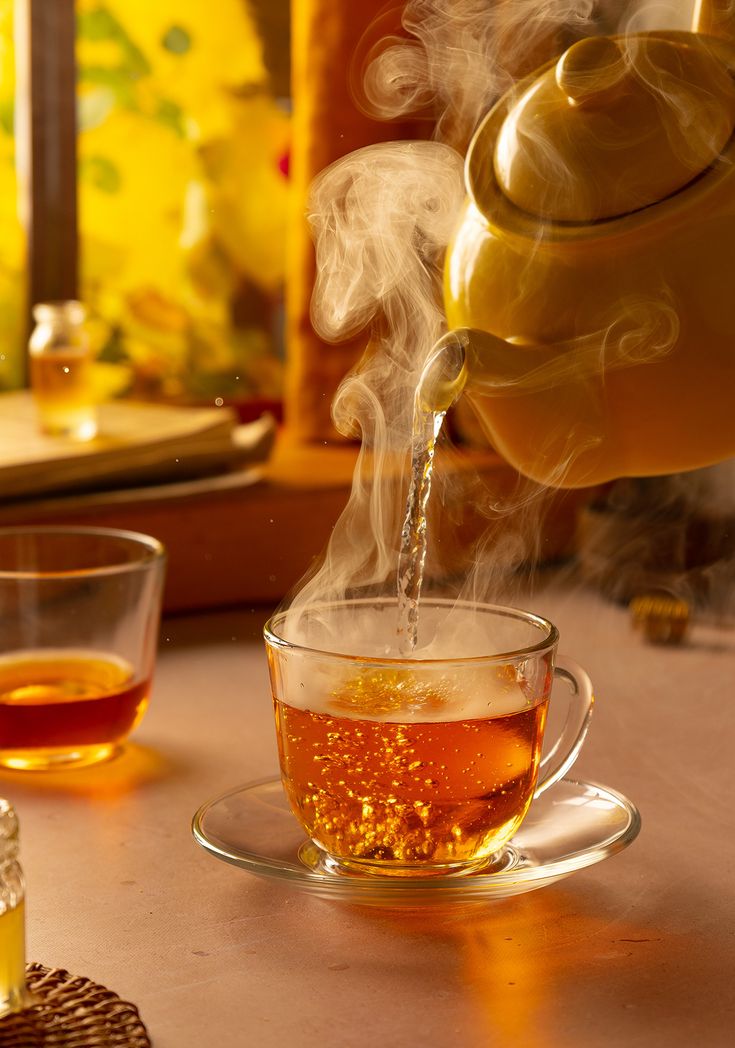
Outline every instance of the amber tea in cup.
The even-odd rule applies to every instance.
[[[396,600],[367,600],[309,607],[298,612],[280,612],[267,624],[266,633],[282,780],[291,808],[309,837],[340,869],[392,875],[464,872],[491,864],[518,829],[535,795],[556,782],[575,761],[586,732],[592,704],[592,688],[585,672],[569,660],[556,657],[557,630],[550,622],[526,612],[491,605],[428,599],[421,605],[419,646],[415,659],[397,656]],[[569,683],[567,716],[560,734],[541,756],[554,676]]]
[[[165,561],[164,549],[157,540],[137,533],[97,528],[28,527],[0,529],[0,765],[27,771],[93,763],[110,757],[140,722],[148,703],[156,651]]]

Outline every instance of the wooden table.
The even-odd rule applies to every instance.
[[[735,910],[732,757],[735,728],[735,631],[697,624],[682,648],[653,647],[631,630],[627,612],[576,586],[558,582],[532,597],[534,609],[553,618],[562,632],[561,650],[585,663],[596,685],[597,705],[589,738],[575,774],[620,789],[641,808],[643,832],[628,850],[545,889],[471,910],[451,909],[404,913],[321,901],[221,864],[192,842],[190,818],[201,802],[238,783],[268,775],[277,765],[261,630],[264,613],[248,610],[169,620],[162,629],[160,660],[151,708],[124,756],[106,766],[47,777],[0,773],[0,791],[17,804],[28,883],[28,958],[90,977],[138,1005],[156,1048],[283,1048],[414,1048],[487,1048],[597,1048],[730,1045],[735,1024],[733,983]]]

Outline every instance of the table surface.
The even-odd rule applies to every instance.
[[[156,1048],[186,1048],[203,1045],[316,1048],[502,1046],[521,1048],[729,1045],[734,1027],[735,843],[732,814],[731,755],[735,729],[735,630],[695,622],[684,647],[652,646],[632,630],[627,612],[582,587],[557,581],[533,595],[533,609],[554,619],[562,634],[560,650],[584,663],[595,684],[597,703],[589,736],[574,775],[614,787],[640,807],[644,829],[630,848],[547,888],[471,909],[382,910],[320,900],[221,863],[193,843],[190,819],[201,803],[232,786],[273,774],[278,764],[261,634],[264,612],[248,610],[166,620],[151,707],[123,756],[101,767],[45,775],[0,772],[0,792],[15,802],[22,825],[22,854],[28,882],[28,958],[91,978],[138,1005]]]

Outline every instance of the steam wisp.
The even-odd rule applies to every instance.
[[[570,36],[590,31],[596,0],[517,0],[491,3],[486,0],[408,0],[401,18],[406,35],[393,37],[375,46],[362,72],[364,81],[355,85],[363,108],[377,118],[390,119],[431,109],[435,119],[435,137],[463,149],[481,117],[522,72],[530,72],[550,37],[562,29]]]
[[[293,597],[291,621],[295,627],[302,609],[315,602],[334,602],[356,593],[395,591],[412,438],[415,392],[425,361],[442,333],[444,320],[438,290],[443,255],[463,198],[462,159],[451,147],[435,142],[408,142],[366,147],[333,164],[315,182],[310,203],[310,216],[315,235],[318,270],[312,309],[314,327],[325,339],[338,340],[370,327],[370,337],[363,359],[341,384],[332,407],[337,429],[350,436],[360,434],[361,446],[348,505],[337,522],[321,565]]]

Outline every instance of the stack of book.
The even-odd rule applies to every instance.
[[[117,401],[99,406],[99,433],[95,439],[82,443],[41,433],[31,396],[23,391],[0,395],[0,502],[58,493],[99,490],[181,480],[226,472],[234,467],[265,461],[275,437],[275,425],[270,417],[239,427],[235,413],[227,407],[200,408]]]

